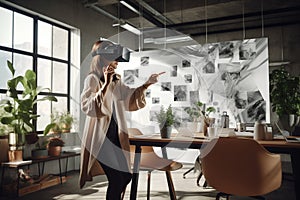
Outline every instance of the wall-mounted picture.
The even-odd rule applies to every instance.
[[[124,70],[124,83],[130,85],[136,84],[135,83],[135,77],[137,77],[138,79],[139,75],[139,70],[137,69],[133,70]]]
[[[191,67],[191,62],[188,60],[182,60],[182,67],[184,68]]]
[[[160,102],[160,98],[158,97],[152,97],[152,104],[159,104]]]
[[[192,83],[192,75],[190,74],[186,74],[185,76],[184,74],[185,83]]]
[[[170,76],[173,77],[177,77],[177,68],[179,68],[175,65],[176,66],[172,66],[171,69]]]
[[[192,104],[199,101],[199,91],[190,91],[190,103]]]
[[[187,101],[187,86],[185,85],[175,85],[174,88],[174,101]]]
[[[171,91],[171,82],[162,82],[161,85],[161,90],[164,91]]]
[[[253,58],[255,56],[256,52],[256,47],[255,40],[247,40],[243,42],[239,48],[239,59],[242,60],[249,60]]]
[[[148,66],[149,64],[149,57],[147,56],[143,56],[145,57],[141,57],[140,61],[140,65],[143,66]]]

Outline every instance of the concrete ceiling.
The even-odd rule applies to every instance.
[[[120,18],[141,29],[152,27],[166,27],[191,36],[191,37],[200,35],[233,31],[258,28],[300,23],[300,0],[294,0],[220,0],[134,0],[124,0],[138,11],[138,13],[133,12],[117,0],[84,0],[83,4],[88,7],[101,11],[100,14],[104,14],[116,20]]]

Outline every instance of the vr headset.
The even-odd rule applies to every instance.
[[[130,58],[130,51],[126,48],[120,45],[114,44],[110,42],[108,42],[108,45],[103,44],[103,45],[96,50],[97,51],[92,52],[92,56],[94,57],[94,56],[98,55],[102,56],[108,60],[112,61],[125,62],[129,62]]]

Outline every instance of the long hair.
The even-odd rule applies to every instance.
[[[100,55],[95,55],[92,59],[90,66],[90,73],[96,74],[99,78],[103,78],[103,68],[106,65],[103,59]],[[100,41],[100,40],[95,42],[92,48],[92,52],[93,52],[100,48],[101,49],[107,47],[107,46],[112,44],[111,42],[107,41]]]

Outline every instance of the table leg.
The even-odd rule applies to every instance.
[[[170,171],[166,171],[166,176],[169,190],[170,198],[171,200],[175,200],[177,199],[175,190],[174,185],[172,179],[171,173]],[[162,150],[162,152],[163,158],[168,159],[167,151],[166,147],[161,148]]]
[[[1,193],[5,192],[4,191],[4,187],[3,189],[4,185],[4,176],[5,172],[4,174],[5,170],[5,166],[3,166],[2,169],[1,182]]]
[[[67,173],[68,161],[68,156],[66,159],[65,173],[65,177],[67,177]]]
[[[291,158],[292,166],[294,181],[295,191],[296,199],[299,200],[300,200],[300,173],[299,168],[300,170],[300,152],[294,152],[292,153],[291,154]]]
[[[140,162],[141,156],[141,146],[136,146],[135,149],[135,154],[134,163],[133,174],[131,187],[130,200],[136,200],[137,192],[138,181],[139,175]]]
[[[17,189],[16,193],[17,192],[16,196],[19,197],[19,193],[20,183],[20,176],[19,169],[21,168],[17,167],[17,184],[16,188],[17,186],[16,191]]]
[[[172,179],[171,173],[170,171],[166,171],[166,176],[169,190],[170,198],[171,200],[175,200],[177,199],[174,186]]]
[[[58,159],[59,163],[59,171],[60,181],[62,185],[62,178],[61,165],[61,159],[60,158]]]

